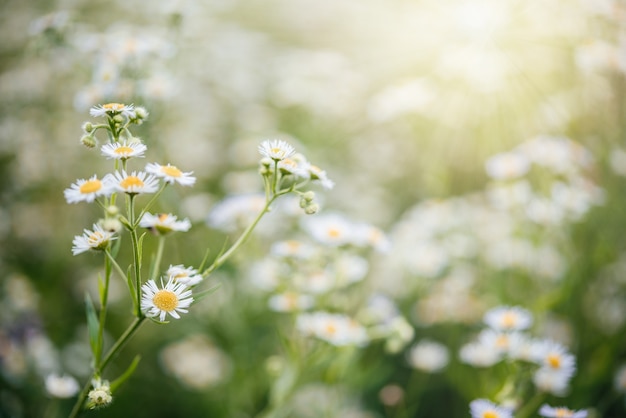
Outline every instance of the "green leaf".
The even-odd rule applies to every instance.
[[[204,266],[205,266],[208,260],[208,258],[210,254],[210,248],[207,248],[207,249],[200,265],[198,268],[198,271],[202,272],[204,270]]]
[[[85,295],[86,312],[88,329],[89,339],[92,352],[94,359],[98,359],[100,353],[98,338],[99,340],[99,323],[97,315],[91,298],[88,292],[86,292]]]
[[[193,302],[194,304],[201,300],[203,298],[213,293],[221,287],[221,283],[218,283],[212,287],[208,289],[193,295],[194,300]]]
[[[122,238],[121,236],[118,236],[116,240],[114,240],[114,242],[111,248],[111,256],[114,258],[116,258],[121,246]]]
[[[135,370],[138,364],[141,359],[141,355],[137,355],[123,374],[111,383],[110,386],[111,392],[115,392],[125,381],[131,377]]]
[[[98,279],[97,277],[98,284],[98,288],[100,300],[101,307],[104,303],[104,299],[106,288],[105,290],[105,285],[100,274],[98,274]]]
[[[134,284],[132,277],[132,265],[129,265],[127,269],[126,277],[129,290],[131,294],[131,299],[135,304],[136,298],[136,291],[139,291],[135,289]]]

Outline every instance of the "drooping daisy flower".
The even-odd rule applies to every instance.
[[[93,202],[97,197],[110,195],[114,190],[106,181],[98,179],[96,175],[87,180],[83,179],[79,179],[68,188],[64,190],[64,196],[68,203],[77,203],[82,201],[89,202]]]
[[[104,180],[113,186],[116,190],[130,194],[134,194],[155,193],[158,189],[158,181],[155,177],[144,172],[137,172],[133,171],[130,175],[123,171],[112,174],[109,174]]]
[[[577,411],[569,409],[565,407],[552,407],[546,404],[545,404],[540,408],[539,413],[542,417],[551,418],[586,418],[589,413],[585,410],[579,410]]]
[[[101,149],[101,153],[109,159],[120,159],[124,160],[135,157],[143,157],[147,149],[146,145],[138,141],[125,142],[126,141],[121,143],[118,142],[114,143],[110,143],[103,145]]]
[[[512,412],[508,409],[497,405],[485,399],[478,399],[470,402],[470,411],[473,418],[513,418]]]
[[[175,166],[168,164],[165,167],[157,163],[149,163],[146,167],[146,172],[150,173],[156,176],[156,177],[163,178],[166,183],[172,184],[176,182],[184,186],[191,186],[196,182],[196,178],[192,176],[193,172],[183,172]]]
[[[490,328],[499,331],[520,331],[529,328],[532,324],[533,319],[531,313],[525,309],[518,307],[501,306],[492,309],[485,313],[483,320]]]
[[[52,396],[58,398],[68,398],[72,397],[77,394],[80,389],[78,382],[72,377],[68,375],[60,376],[56,374],[51,374],[46,377],[45,382],[45,387],[47,392]]]
[[[146,212],[139,223],[139,226],[150,229],[152,231],[157,234],[164,235],[174,231],[188,231],[191,227],[190,219],[186,219],[178,221],[176,215],[162,213],[154,215]]]
[[[99,224],[93,224],[93,231],[85,229],[83,236],[74,236],[72,251],[73,255],[77,255],[91,249],[96,250],[102,250],[106,249],[110,241],[114,239],[113,233],[105,230]]]
[[[90,115],[94,117],[99,117],[107,115],[110,116],[114,116],[118,114],[128,117],[135,117],[133,104],[127,105],[119,103],[106,103],[108,104],[94,106],[90,110]]]
[[[289,157],[295,153],[295,149],[291,145],[286,142],[282,140],[266,140],[258,148],[261,155],[270,158],[275,161],[281,161]]]
[[[294,159],[288,158],[284,158],[278,162],[278,169],[282,172],[286,174],[291,174],[297,177],[306,179],[310,179],[310,174],[308,164],[304,164]]]
[[[169,269],[166,272],[168,279],[173,281],[177,283],[181,283],[187,286],[193,286],[201,282],[204,278],[197,270],[190,267],[186,267],[182,265],[170,265]]]
[[[446,346],[437,342],[426,340],[422,340],[411,348],[408,359],[411,366],[417,369],[430,373],[437,372],[446,367],[449,361],[449,352]]]
[[[312,180],[318,180],[324,189],[332,189],[335,183],[328,178],[326,171],[322,170],[318,167],[314,165],[309,165],[309,172]]]
[[[94,409],[104,407],[110,404],[113,398],[111,392],[110,385],[108,381],[103,381],[99,379],[94,379],[92,382],[93,388],[88,394],[88,405],[90,409]]]
[[[159,321],[164,322],[167,313],[176,319],[180,318],[179,312],[187,313],[189,307],[193,301],[192,291],[188,289],[186,285],[182,283],[177,283],[170,279],[162,289],[159,289],[154,280],[150,280],[142,286],[142,293],[141,308],[145,315],[149,317],[159,317]]]

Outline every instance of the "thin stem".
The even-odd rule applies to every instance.
[[[253,230],[264,215],[268,211],[271,204],[276,198],[279,195],[274,195],[268,200],[263,208],[254,220],[244,231],[231,247],[214,261],[202,274],[205,278],[206,277],[225,262],[247,239]]]
[[[156,200],[164,190],[168,184],[168,183],[164,182],[161,186],[161,187],[154,195],[149,202],[145,205],[143,209],[140,213],[136,220],[132,220],[130,221],[133,228],[136,228],[138,224],[143,217],[145,213],[149,210]]]
[[[152,280],[156,280],[156,278],[160,269],[160,267],[165,241],[165,236],[161,235],[162,236],[159,236],[158,246],[152,273],[150,279]]]
[[[539,406],[545,397],[545,393],[541,392],[537,392],[519,411],[516,415],[516,418],[526,418],[530,417],[533,412],[537,410]]]
[[[100,291],[100,302],[99,325],[96,349],[94,356],[95,368],[97,369],[100,363],[104,338],[104,332],[106,320],[109,287],[112,270],[111,260],[107,257],[105,260],[105,280],[104,289]]]
[[[69,416],[69,418],[76,418],[80,413],[92,385],[92,379],[101,375],[104,370],[109,363],[118,353],[130,339],[138,330],[140,326],[145,320],[145,316],[141,316],[136,318],[116,342],[106,355],[99,367],[96,368],[89,379],[85,383]]]
[[[141,317],[140,306],[140,302],[141,294],[140,290],[141,286],[141,256],[139,246],[139,242],[135,223],[134,202],[134,195],[129,195],[127,199],[127,215],[129,219],[129,222],[132,227],[130,231],[133,255],[134,279],[135,301],[134,300],[135,308],[135,313],[137,317]]]

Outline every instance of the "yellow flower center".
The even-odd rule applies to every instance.
[[[120,186],[125,189],[129,189],[133,187],[143,187],[144,183],[139,177],[135,176],[128,176],[120,182]]]
[[[503,316],[501,321],[504,328],[512,328],[515,326],[517,317],[516,316],[513,312],[506,312]]]
[[[87,194],[96,192],[102,188],[102,184],[100,180],[96,179],[92,179],[94,180],[89,180],[87,181],[79,187],[79,190],[81,194]]]
[[[158,215],[158,218],[159,222],[163,222],[168,218],[168,214],[162,213]]]
[[[492,410],[487,410],[489,411],[485,411],[482,415],[482,418],[499,418],[499,417],[498,413]]]
[[[98,244],[99,242],[105,238],[104,234],[98,231],[94,231],[87,239],[87,240],[90,246],[93,246]]]
[[[134,151],[133,148],[132,148],[128,146],[121,146],[117,148],[116,148],[114,152],[116,154],[121,155],[125,155],[130,154]]]
[[[181,177],[183,173],[177,167],[173,166],[163,166],[165,167],[161,167],[161,171],[166,175],[172,177]]]
[[[333,335],[337,332],[337,327],[332,323],[328,323],[325,328],[325,330],[328,334]]]
[[[186,272],[183,272],[179,273],[173,277],[175,281],[176,280],[183,278],[189,277],[189,276]]]
[[[159,309],[163,311],[169,312],[174,310],[178,306],[179,302],[177,295],[173,292],[168,290],[161,290],[157,292],[153,298],[153,302],[155,306]]]
[[[509,337],[506,335],[501,335],[496,338],[496,342],[495,343],[498,348],[502,348],[503,349],[508,348],[509,344]]]
[[[573,412],[568,409],[564,408],[557,408],[555,412],[556,412],[555,418],[569,418],[573,416]]]
[[[328,236],[332,238],[338,238],[341,234],[340,230],[336,228],[330,228],[327,233],[328,233]]]
[[[107,103],[102,106],[102,108],[108,111],[120,111],[124,109],[125,107],[125,105],[120,103]]]
[[[549,366],[556,369],[561,367],[561,357],[555,354],[549,354],[546,359]]]

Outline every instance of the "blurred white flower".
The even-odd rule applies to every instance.
[[[292,292],[284,292],[279,294],[271,296],[268,301],[268,305],[271,310],[278,312],[289,312],[306,310],[312,307],[314,303],[313,298],[309,295]]]
[[[188,219],[178,220],[175,215],[162,213],[154,215],[150,213],[145,213],[139,223],[139,227],[147,228],[160,235],[164,235],[174,231],[180,231],[184,232],[189,230],[191,228],[191,224]]]
[[[45,387],[47,392],[52,396],[58,398],[68,398],[72,397],[77,394],[80,389],[78,382],[72,377],[68,375],[60,376],[56,374],[49,374],[45,379]]]
[[[532,314],[527,310],[523,308],[515,306],[499,306],[486,312],[483,319],[486,324],[493,329],[499,331],[519,331],[527,329],[531,326],[533,321]]]
[[[337,346],[354,345],[360,346],[368,344],[368,337],[365,328],[353,319],[345,315],[319,311],[314,313],[300,314],[296,320],[296,328],[305,335],[314,336]]]
[[[589,413],[585,410],[572,410],[568,408],[564,407],[552,407],[546,404],[545,404],[540,407],[539,413],[542,417],[551,418],[586,418]]]
[[[409,364],[413,367],[426,372],[431,373],[440,371],[447,366],[449,359],[449,352],[446,346],[437,342],[424,339],[420,341],[411,348],[408,355]]]
[[[120,103],[106,103],[108,104],[94,106],[90,110],[90,114],[95,117],[108,116],[114,116],[120,114],[126,117],[134,117],[134,105],[127,105]]]
[[[514,152],[504,152],[490,157],[485,164],[486,171],[490,178],[501,180],[512,180],[523,176],[530,170],[530,162],[526,156],[522,154]]]
[[[202,281],[204,278],[197,270],[191,267],[186,267],[182,265],[171,265],[165,273],[169,280],[171,280],[175,282],[182,283],[187,286],[194,286]]]
[[[470,411],[473,418],[513,418],[513,414],[511,410],[495,404],[485,399],[479,399],[473,400],[470,404]]]
[[[210,227],[227,232],[233,232],[248,225],[259,213],[265,205],[265,196],[260,194],[248,194],[246,195],[238,195],[230,196],[226,198],[213,207],[207,218],[207,222]]]

